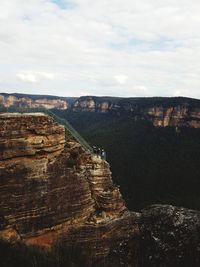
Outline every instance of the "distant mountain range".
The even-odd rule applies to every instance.
[[[5,108],[12,107],[28,107],[33,108],[44,107],[48,109],[68,110],[79,111],[85,111],[103,113],[107,113],[130,116],[136,120],[144,120],[146,119],[152,122],[154,126],[177,126],[175,127],[184,126],[188,126],[196,128],[200,128],[200,100],[182,97],[174,97],[170,98],[164,97],[140,98],[130,98],[108,97],[85,96],[77,98],[75,97],[64,97],[41,95],[12,94],[0,93],[0,106]]]

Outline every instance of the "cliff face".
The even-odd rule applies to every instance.
[[[177,105],[179,106],[171,107],[166,107],[164,109],[161,105],[161,107],[155,107],[149,108],[144,110],[144,115],[146,115],[149,119],[149,120],[153,122],[154,126],[163,127],[171,126],[178,127],[183,127],[181,126],[196,128],[200,128],[200,109],[196,108],[194,108],[190,109],[190,107],[183,105]]]
[[[17,95],[0,94],[0,107],[6,107],[4,108],[15,107],[42,108],[64,110],[69,109],[75,111],[84,111],[106,113],[111,113],[120,116],[127,115],[132,117],[136,120],[147,120],[152,122],[155,127],[165,127],[169,126],[178,127],[185,127],[200,128],[200,101],[187,98],[127,98],[105,97],[97,97],[91,96],[81,97],[77,99],[73,98],[46,97],[40,96],[35,97],[26,95]]]
[[[67,101],[60,99],[50,99],[44,98],[36,99],[32,99],[28,97],[17,97],[12,95],[8,95],[4,96],[5,95],[0,95],[0,106],[2,106],[6,108],[13,107],[19,107],[38,108],[43,108],[52,109],[54,108],[63,110],[68,108],[68,104]]]
[[[82,97],[76,101],[72,107],[74,111],[79,111],[102,112],[110,112],[114,114],[122,115],[126,114],[126,115],[131,116],[136,120],[148,120],[152,122],[154,126],[159,127],[165,127],[170,126],[179,127],[186,126],[184,127],[200,128],[200,101],[197,107],[192,105],[185,100],[183,101],[169,103],[166,105],[164,100],[162,104],[162,102],[152,101],[144,104],[142,99],[137,101],[126,99],[118,100],[120,99],[109,100],[105,100],[104,98]]]
[[[97,102],[96,100],[91,97],[83,97],[85,98],[80,98],[74,102],[73,106],[72,104],[72,109],[76,111],[77,110],[85,111],[89,111],[96,112],[94,111],[103,112],[109,112],[107,111],[112,110],[113,106],[110,102],[106,101],[101,101]]]
[[[145,209],[140,213],[134,213],[127,210],[119,190],[113,183],[109,166],[107,162],[88,152],[68,133],[50,117],[40,113],[31,114],[7,113],[0,113],[0,237],[12,243],[19,242],[51,249],[59,244],[59,247],[78,247],[87,259],[87,266],[96,266],[169,267],[190,266],[197,267],[200,263],[200,212],[166,205],[155,205]]]
[[[67,133],[65,138],[65,132],[63,126],[58,125],[53,119],[41,113],[31,114],[17,114],[5,113],[0,115],[0,222],[0,237],[13,242],[20,240],[28,244],[51,247],[58,242],[65,244],[77,245],[94,260],[107,257],[122,241],[131,242],[138,237],[138,226],[135,220],[137,214],[128,212],[118,188],[113,185],[110,169],[107,162],[90,154]]]

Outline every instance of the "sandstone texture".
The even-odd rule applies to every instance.
[[[110,100],[106,101],[103,99],[99,98],[96,100],[92,97],[82,97],[77,100],[72,107],[74,111],[81,111],[100,112],[104,113],[109,112],[120,115],[126,115],[134,117],[135,120],[147,120],[152,122],[154,126],[159,127],[166,127],[170,126],[175,127],[185,127],[200,128],[200,101],[198,107],[194,107],[187,103],[188,102],[183,100],[181,104],[176,103],[165,105],[155,103],[147,104],[140,104],[143,102],[137,104],[124,99],[123,101]]]
[[[163,108],[162,106],[160,107],[155,107],[149,108],[144,110],[144,115],[146,115],[147,116],[149,120],[153,122],[154,126],[163,127],[171,126],[178,127],[183,127],[200,128],[200,109],[194,108],[191,110],[189,107],[185,106],[181,106],[179,105],[175,107],[167,107]]]
[[[12,243],[21,242],[28,245],[38,246],[50,250],[57,246],[65,248],[78,248],[87,259],[87,266],[112,267],[116,266],[149,267],[200,267],[200,212],[166,205],[154,205],[147,208],[138,213],[128,211],[118,187],[113,184],[110,168],[108,163],[87,151],[60,125],[52,118],[42,113],[27,114],[11,113],[0,113],[0,238]]]
[[[28,97],[18,97],[11,95],[7,95],[5,96],[0,94],[0,106],[7,108],[14,107],[20,107],[37,108],[41,108],[52,109],[54,108],[63,110],[68,108],[68,104],[67,101],[60,99],[50,99],[44,98],[36,99],[32,99]]]
[[[21,107],[32,108],[39,108],[54,109],[78,111],[83,111],[105,113],[110,113],[119,116],[130,116],[134,118],[134,120],[146,120],[152,122],[155,127],[185,127],[200,128],[200,100],[185,98],[164,98],[158,102],[157,98],[128,98],[106,97],[102,97],[88,96],[76,98],[67,98],[51,97],[35,96],[11,94],[0,94],[0,107],[9,108],[17,108]]]
[[[90,266],[99,259],[107,258],[118,249],[130,243],[134,244],[138,238],[139,229],[137,222],[138,214],[129,212],[126,207],[118,188],[113,183],[109,166],[107,162],[88,152],[65,131],[64,127],[58,124],[50,117],[41,113],[30,114],[8,113],[0,113],[0,237],[11,242],[21,241],[29,245],[41,246],[50,249],[58,243],[65,245],[78,246],[90,259]],[[120,260],[125,262],[127,257],[122,253]],[[135,251],[137,248],[137,244],[131,248]]]
[[[72,106],[73,110],[89,111],[108,112],[112,107],[112,105],[107,101],[96,102],[92,97],[87,97],[89,98],[83,98],[85,99],[80,98],[77,100],[76,100]]]

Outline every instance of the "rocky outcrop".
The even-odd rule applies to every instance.
[[[168,205],[154,205],[147,208],[142,211],[140,232],[141,230],[141,243],[142,253],[141,266],[148,267],[186,267],[191,266],[196,267],[200,266],[200,212]]]
[[[57,98],[53,99],[43,98],[33,99],[26,96],[27,97],[17,97],[13,95],[1,95],[0,93],[0,106],[7,108],[14,107],[18,107],[39,108],[54,109],[59,109],[63,110],[68,108],[68,104],[67,101],[60,99]]]
[[[72,106],[72,109],[76,111],[77,110],[85,111],[89,111],[96,112],[94,111],[103,112],[107,112],[112,108],[112,104],[108,101],[102,101],[98,102],[94,99],[91,97],[84,97],[76,100]]]
[[[196,108],[192,108],[192,109],[186,105],[177,105],[179,106],[171,107],[165,107],[165,108],[161,106],[160,107],[156,107],[148,108],[144,110],[144,115],[146,115],[149,120],[153,122],[154,126],[161,127],[173,126],[174,127],[185,127],[200,128],[200,109]]]
[[[56,246],[78,248],[87,260],[87,266],[93,266],[172,267],[198,267],[200,263],[200,212],[166,205],[154,205],[147,208],[138,213],[128,211],[118,188],[113,183],[109,165],[106,161],[101,159],[87,151],[60,125],[55,122],[52,118],[42,113],[26,114],[12,113],[0,113],[0,237],[12,243],[17,242],[51,249]]]
[[[20,241],[30,245],[34,245],[51,248],[59,242],[65,245],[77,246],[89,257],[91,266],[97,260],[108,259],[115,250],[123,247],[124,242],[134,244],[139,232],[137,222],[138,214],[129,212],[126,207],[118,188],[113,185],[109,164],[105,161],[87,151],[66,131],[63,126],[59,125],[50,117],[41,113],[29,114],[5,113],[0,115],[0,233],[0,237],[13,242]],[[125,261],[127,255],[123,254],[120,259]]]

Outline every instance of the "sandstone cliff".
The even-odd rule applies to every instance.
[[[52,109],[54,108],[63,110],[68,108],[68,104],[67,101],[58,98],[50,99],[43,97],[37,99],[33,99],[27,96],[18,97],[14,95],[6,95],[0,94],[0,106],[7,108],[14,107],[19,107],[38,108],[43,108]]]
[[[66,98],[47,96],[41,96],[14,94],[0,94],[0,107],[6,107],[4,108],[15,107],[41,108],[66,110],[67,109],[75,111],[83,111],[105,113],[111,113],[114,115],[122,116],[124,115],[133,117],[136,120],[147,120],[152,122],[155,127],[165,127],[169,126],[176,127],[185,127],[200,128],[200,100],[181,97],[167,98],[161,98],[157,97],[153,98],[128,98],[106,97],[87,96],[76,98],[70,97]]]
[[[165,127],[170,126],[179,127],[186,126],[184,127],[200,128],[200,101],[196,100],[194,106],[190,99],[182,98],[174,98],[170,99],[166,98],[161,99],[157,98],[149,98],[148,101],[144,98],[129,98],[125,99],[114,98],[88,97],[82,97],[77,99],[72,107],[74,111],[81,111],[100,112],[104,113],[107,112],[111,112],[112,114],[132,116],[135,120],[147,120],[152,122],[154,126],[159,127]]]
[[[200,263],[200,212],[166,205],[156,205],[148,207],[139,213],[128,212],[118,188],[113,183],[108,163],[85,150],[62,126],[58,124],[50,117],[41,113],[28,114],[10,113],[0,113],[0,238],[11,243],[17,242],[44,248],[50,250],[56,246],[63,247],[75,247],[80,249],[87,259],[87,264],[81,266],[98,266],[167,267],[198,267]]]
[[[92,262],[98,259],[105,258],[122,245],[122,241],[128,243],[138,238],[138,226],[136,222],[137,214],[128,212],[118,188],[113,185],[109,164],[105,161],[89,153],[66,132],[63,126],[57,124],[52,118],[40,113],[31,114],[3,113],[0,117],[0,237],[11,242],[19,241],[29,244],[50,248],[59,242],[63,244],[80,247],[90,258]],[[124,261],[126,261],[126,256],[123,252]]]

